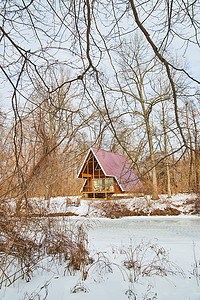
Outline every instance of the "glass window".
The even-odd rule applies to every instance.
[[[94,191],[98,191],[99,189],[99,180],[98,179],[94,179]]]
[[[114,189],[113,178],[111,177],[107,177],[106,180],[106,191],[114,191]]]
[[[114,182],[112,177],[108,177],[106,178],[95,178],[94,181],[94,191],[114,191]]]

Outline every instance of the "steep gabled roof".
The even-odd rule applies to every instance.
[[[88,153],[86,156],[82,166],[81,167],[77,177],[81,177],[81,173],[84,166],[89,157],[90,153],[92,152],[97,161],[106,177],[107,176],[109,176],[114,177],[117,181],[122,191],[129,191],[135,188],[136,187],[141,186],[141,183],[132,168],[130,164],[125,157],[125,156],[114,153],[93,147],[88,151]]]

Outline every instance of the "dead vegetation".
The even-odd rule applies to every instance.
[[[184,271],[180,267],[170,260],[167,251],[156,243],[149,241],[142,241],[139,243],[134,245],[131,241],[129,247],[124,247],[120,249],[120,253],[124,256],[123,264],[125,268],[129,271],[129,287],[124,294],[127,295],[128,299],[131,300],[143,299],[148,300],[152,299],[156,300],[158,295],[154,288],[154,284],[155,276],[166,278],[169,276],[178,276],[185,277]],[[143,284],[143,296],[142,298],[136,287],[137,283]],[[148,278],[148,285],[145,287],[143,279],[146,277],[151,278],[151,282]]]
[[[170,260],[168,254],[165,249],[157,244],[150,241],[146,242],[142,241],[136,245],[130,244],[128,248],[121,249],[121,253],[125,256],[125,258],[123,263],[126,268],[131,271],[130,276],[130,282],[136,282],[142,277],[148,276],[149,277],[155,275],[163,277],[170,275],[184,275],[182,269],[180,268]]]
[[[199,196],[196,200],[195,198],[195,212],[196,214],[200,214],[200,198]]]
[[[123,256],[123,265],[110,261],[105,253],[101,252],[95,253],[94,257],[90,256],[88,244],[87,223],[66,224],[62,218],[42,217],[44,218],[31,218],[26,214],[19,217],[11,217],[8,206],[2,205],[1,209],[0,228],[0,289],[3,287],[8,287],[21,278],[28,282],[31,280],[35,271],[41,268],[41,263],[50,259],[57,265],[58,263],[64,265],[64,274],[74,275],[78,271],[81,275],[80,281],[71,289],[71,293],[85,292],[89,291],[86,285],[86,279],[90,276],[103,279],[106,273],[113,273],[115,268],[121,271],[122,277],[129,281],[131,285],[125,294],[131,299],[136,299],[136,294],[134,290],[134,284],[144,277],[160,276],[165,277],[169,275],[183,275],[182,270],[175,264],[169,260],[168,254],[164,248],[150,242],[141,242],[137,245],[132,244],[125,248],[120,249],[120,255]],[[118,201],[108,201],[94,202],[90,207],[91,210],[99,210],[104,217],[117,218],[134,215],[151,215],[180,214],[179,210],[168,205],[164,210],[159,209],[150,211],[152,209],[151,201],[147,199],[146,207],[149,211],[145,211],[135,207],[132,211],[130,207]],[[196,258],[194,249],[194,264],[193,273],[199,285],[199,260]],[[38,291],[26,296],[24,299],[33,299],[42,291]],[[197,199],[185,201],[192,204],[199,202],[199,198]],[[48,284],[44,285],[43,291],[48,295]]]
[[[163,216],[170,215],[168,216],[176,215],[180,215],[181,213],[178,209],[171,207],[166,207],[166,208],[162,210],[163,209],[158,209],[158,208],[152,211],[152,213],[151,211],[149,215],[154,216]]]
[[[85,293],[89,292],[86,279],[89,277],[94,279],[95,282],[100,282],[106,278],[108,273],[113,274],[117,269],[120,273],[123,281],[127,282],[129,288],[125,291],[125,295],[130,299],[141,299],[136,291],[136,283],[142,284],[144,277],[149,277],[148,281],[149,283],[146,292],[146,296],[152,294],[155,298],[143,298],[146,299],[156,299],[156,294],[150,290],[155,286],[149,282],[151,277],[158,276],[164,278],[170,276],[178,276],[185,277],[184,271],[180,267],[170,260],[167,251],[161,246],[154,242],[142,240],[135,245],[131,242],[129,246],[124,246],[118,249],[112,249],[113,259],[106,254],[106,252],[100,252],[96,253],[96,258],[93,263],[87,266],[81,273],[81,277],[80,279],[71,290],[71,293],[78,293],[82,292]],[[116,256],[119,256],[121,263],[115,262]]]
[[[19,218],[9,217],[8,213],[4,212],[0,219],[0,289],[4,286],[9,286],[21,278],[26,280],[27,282],[31,280],[34,271],[39,268],[41,261],[48,259],[52,259],[56,262],[63,263],[65,266],[65,270],[71,274],[75,272],[93,261],[89,256],[88,245],[87,230],[85,224],[78,224],[71,226],[54,218],[31,218],[21,217]]]
[[[197,284],[199,287],[200,283],[200,259],[198,258],[197,257],[196,249],[195,244],[194,242],[193,244],[193,254],[194,260],[192,274],[196,279]]]
[[[129,216],[157,216],[155,215],[165,216],[169,215],[169,216],[173,215],[177,215],[181,214],[181,211],[176,208],[167,206],[162,209],[158,208],[152,208],[150,204],[148,207],[147,205],[145,209],[136,206],[131,208],[130,208],[125,204],[121,203],[117,201],[100,201],[102,202],[94,203],[91,208],[93,212],[94,211],[97,210],[100,215],[104,217],[111,218],[116,219],[114,218],[119,218]]]
[[[143,241],[143,240],[134,245],[131,241],[130,246],[123,246],[122,248],[112,249],[113,259],[109,256],[109,259],[106,252],[100,252],[96,253],[96,259],[92,264],[87,266],[82,274],[80,279],[75,286],[71,289],[71,293],[79,293],[81,292],[85,293],[89,292],[86,279],[91,276],[95,282],[100,282],[106,278],[108,273],[113,274],[117,269],[120,273],[123,281],[127,282],[129,288],[125,291],[125,295],[130,299],[157,299],[157,293],[152,291],[154,287],[154,276],[157,276],[165,278],[169,276],[178,276],[185,277],[184,271],[180,267],[170,260],[168,253],[163,247],[152,241]],[[136,284],[144,284],[143,278],[148,276],[148,286],[144,287],[145,297],[141,298],[137,291]],[[118,255],[119,260],[115,261]],[[153,297],[148,297],[153,294]],[[153,280],[151,280],[153,276]]]
[[[170,260],[168,254],[164,248],[153,242],[141,241],[137,244],[130,243],[130,245],[113,251],[113,256],[108,256],[106,252],[96,252],[92,258],[89,252],[87,231],[88,227],[87,223],[80,223],[66,224],[63,218],[28,218],[24,217],[18,218],[10,218],[8,214],[3,214],[0,220],[0,227],[1,231],[0,240],[0,288],[11,285],[21,278],[29,282],[35,271],[41,269],[41,263],[45,268],[45,261],[50,260],[56,266],[59,264],[63,265],[64,275],[74,275],[78,270],[80,277],[77,283],[71,289],[71,293],[88,293],[87,281],[88,277],[93,278],[94,282],[99,282],[107,277],[108,272],[112,275],[117,269],[129,286],[125,293],[128,299],[141,299],[135,288],[137,283],[141,284],[143,277],[148,277],[148,281],[157,276],[164,278],[168,276],[184,276],[183,270]],[[24,299],[46,299],[49,292],[48,288],[50,280],[41,287],[29,294],[24,294]],[[195,263],[193,272],[199,285],[199,262],[194,252]],[[142,299],[158,299],[152,287],[148,286],[145,292],[148,297]],[[119,207],[119,203],[114,203],[119,211],[123,212],[124,206]],[[114,216],[114,208],[110,205],[109,215]],[[118,255],[120,260],[113,259]],[[39,297],[44,294],[43,298]],[[108,208],[105,205],[104,209]]]

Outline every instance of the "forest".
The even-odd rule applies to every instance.
[[[144,3],[132,0],[126,1],[76,0],[78,1],[51,0],[9,1],[3,0],[0,5],[1,15],[0,34],[1,46],[1,88],[0,99],[1,103],[0,120],[0,192],[1,202],[12,197],[17,200],[17,211],[20,211],[22,199],[25,199],[28,208],[28,199],[32,197],[44,197],[48,199],[55,196],[76,195],[80,193],[80,181],[76,179],[77,172],[89,148],[93,146],[125,155],[143,184],[142,194],[151,194],[155,200],[162,193],[170,194],[181,192],[199,192],[200,168],[200,144],[199,135],[200,129],[198,53],[199,49],[199,23],[198,16],[200,9],[199,1],[157,1],[149,0]]]
[[[199,223],[200,200],[199,196],[200,180],[200,34],[200,1],[194,0],[0,0],[0,251],[0,298],[7,300],[13,299],[28,300],[79,299],[77,293],[81,293],[80,299],[121,299],[144,300],[169,299],[169,293],[172,299],[199,299],[200,273],[200,254]],[[135,197],[110,201],[91,201],[80,199],[81,179],[77,179],[77,174],[88,151],[92,146],[124,155],[143,184]],[[79,200],[78,206],[74,205],[73,199]]]

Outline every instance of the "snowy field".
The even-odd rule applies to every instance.
[[[163,299],[185,299],[200,300],[200,218],[197,216],[183,216],[129,217],[118,219],[72,217],[70,218],[58,218],[58,221],[64,222],[66,220],[73,224],[84,222],[87,223],[88,228],[89,246],[90,255],[98,262],[90,266],[86,266],[88,274],[87,279],[83,281],[81,272],[72,275],[68,274],[64,274],[64,265],[55,264],[51,259],[42,262],[42,267],[35,271],[30,282],[26,282],[21,279],[11,286],[0,290],[0,299],[5,300],[40,300],[44,299],[51,300],[64,300],[68,299],[73,300],[100,300],[112,299],[116,300],[131,299]],[[163,256],[162,265],[166,270],[166,276],[154,275],[156,271],[159,273],[159,268],[153,270],[153,265],[156,265],[156,259]],[[127,268],[125,262],[129,259],[134,262],[135,257],[142,261],[140,270],[135,263],[134,268]],[[150,252],[160,248],[156,256]],[[150,265],[150,270],[146,267]]]

